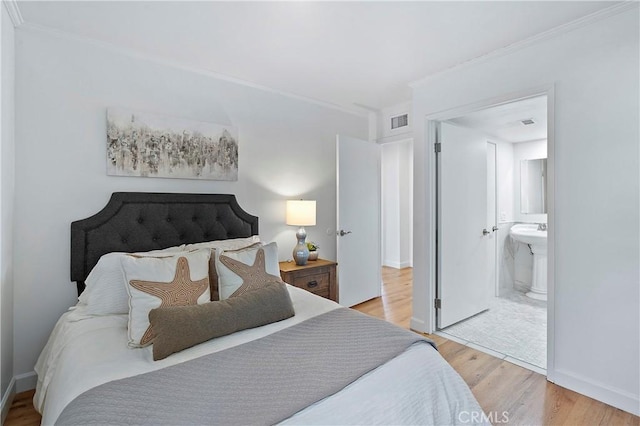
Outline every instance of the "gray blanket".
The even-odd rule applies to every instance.
[[[417,342],[434,343],[419,335],[348,309],[342,308],[326,313],[257,340],[156,371],[103,384],[80,395],[66,407],[58,419],[57,424],[67,425],[142,424],[200,425],[209,424],[274,424],[287,418],[306,407],[339,391],[363,375],[405,351],[408,347]]]

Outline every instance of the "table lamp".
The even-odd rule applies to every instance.
[[[316,226],[316,200],[288,200],[286,210],[286,225],[300,226],[296,234],[297,239],[297,243],[293,250],[293,258],[297,265],[306,265],[309,255],[309,251],[306,245],[306,233],[304,226]]]

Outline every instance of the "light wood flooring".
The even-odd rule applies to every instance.
[[[503,412],[507,412],[509,425],[640,425],[640,418],[577,393],[548,382],[544,376],[436,335],[426,335],[437,343],[439,352],[457,371],[468,384],[486,414],[495,413],[493,418],[500,420]],[[412,286],[412,268],[401,269],[383,268],[383,297],[368,301],[354,307],[361,312],[384,319],[405,328],[409,328],[411,314]],[[494,424],[503,423],[494,420]]]
[[[494,424],[525,425],[629,425],[640,426],[640,418],[587,397],[548,382],[544,376],[441,337],[436,335],[427,335],[437,343],[440,353],[458,372],[468,384],[485,412],[489,415],[493,412]],[[359,304],[354,308],[367,314],[384,319],[401,327],[408,328],[411,316],[412,272],[410,268],[400,270],[389,268],[383,268],[383,297]],[[33,390],[16,395],[5,423],[6,426],[33,426],[40,424],[40,417],[32,407]],[[509,422],[503,421],[507,418],[499,417],[505,412]]]

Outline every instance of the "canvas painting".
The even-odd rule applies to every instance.
[[[107,175],[217,180],[236,181],[238,173],[238,146],[237,131],[233,127],[141,112],[136,112],[120,109],[110,108],[107,112]]]

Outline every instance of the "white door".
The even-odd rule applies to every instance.
[[[488,288],[488,253],[491,246],[490,241],[491,227],[487,223],[487,151],[486,139],[476,131],[442,122],[440,126],[439,139],[442,151],[438,154],[438,293],[441,308],[437,310],[437,327],[443,328],[474,315],[488,308],[491,293]]]
[[[339,303],[344,306],[351,306],[381,295],[381,259],[380,202],[380,146],[375,143],[349,137],[338,135],[337,140],[337,248]]]

